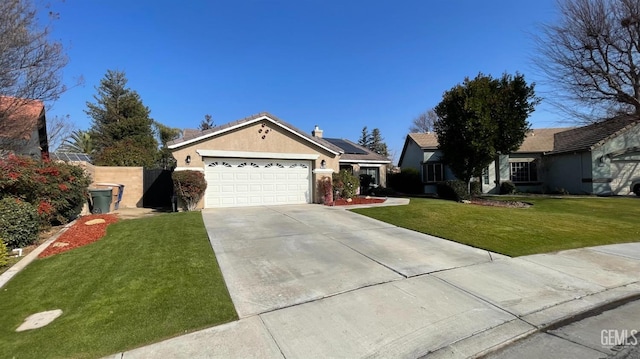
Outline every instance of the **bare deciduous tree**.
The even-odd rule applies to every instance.
[[[61,70],[67,63],[67,58],[60,43],[49,39],[50,31],[49,26],[41,27],[38,23],[35,7],[30,0],[2,0],[0,4],[0,95],[4,97],[3,105],[0,109],[0,127],[24,106],[29,104],[31,100],[50,101],[56,100],[65,89],[62,81]],[[50,18],[55,18],[55,14],[51,13]]]
[[[54,116],[47,118],[47,129],[48,141],[49,149],[54,151],[58,149],[62,146],[66,139],[70,137],[75,128],[74,124],[70,122],[68,116]]]
[[[597,121],[621,113],[640,114],[640,0],[560,0],[559,4],[560,18],[558,24],[547,24],[542,27],[542,34],[536,38],[539,56],[535,59],[538,66],[547,77],[552,87],[558,90],[549,100],[563,110],[587,122]]]
[[[410,133],[427,133],[433,131],[433,126],[438,117],[433,109],[430,109],[420,114],[415,118],[414,118],[410,127],[409,130]]]

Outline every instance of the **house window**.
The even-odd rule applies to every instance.
[[[483,184],[487,185],[490,184],[489,169],[488,167],[483,170],[482,175]]]
[[[422,180],[427,183],[432,182],[439,182],[444,180],[444,167],[442,163],[432,162],[423,163],[422,168]]]
[[[373,180],[371,184],[373,185],[375,184],[379,184],[379,168],[377,167],[360,167],[359,175],[369,175],[371,176]]]
[[[537,181],[537,169],[536,162],[533,161],[529,162],[510,162],[510,178],[512,182],[533,182]]]

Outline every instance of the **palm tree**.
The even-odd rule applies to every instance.
[[[92,139],[88,131],[76,130],[78,131],[73,131],[69,138],[65,139],[59,149],[60,152],[79,153],[92,154],[95,150]]]

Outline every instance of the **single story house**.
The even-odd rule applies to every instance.
[[[601,122],[574,128],[546,128],[530,130],[520,148],[513,153],[501,155],[485,169],[481,180],[483,193],[499,193],[501,182],[512,181],[520,191],[535,193],[557,193],[612,195],[628,195],[640,182],[640,117],[627,115],[617,117]],[[447,166],[442,163],[436,135],[432,133],[412,133],[407,135],[398,165],[402,169],[413,168],[420,171],[425,193],[435,193],[437,182],[456,178]]]
[[[23,99],[6,96],[0,96],[0,154],[7,153],[11,153],[39,158],[48,154],[48,142],[45,111],[45,107],[43,101]]]
[[[323,131],[317,126],[309,134],[268,113],[262,113],[202,131],[184,131],[182,138],[169,142],[168,146],[177,162],[176,171],[185,170],[204,171],[207,187],[201,206],[205,208],[284,204],[319,203],[322,199],[316,187],[319,180],[343,169],[351,170],[355,175],[364,173],[372,175],[377,184],[385,187],[387,167],[391,164],[390,160],[348,140],[323,137]]]

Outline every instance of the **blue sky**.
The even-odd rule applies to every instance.
[[[64,70],[65,83],[71,84],[81,76],[85,84],[71,88],[48,110],[48,116],[68,116],[78,129],[89,129],[91,122],[84,112],[87,101],[94,101],[95,88],[109,68],[126,71],[130,88],[138,92],[155,120],[172,127],[195,129],[206,114],[211,114],[217,125],[267,111],[307,132],[318,124],[326,136],[358,140],[362,127],[379,128],[389,147],[398,157],[412,119],[439,102],[443,92],[460,82],[481,72],[495,76],[520,71],[528,82],[538,82],[537,90],[544,98],[547,94],[531,61],[535,50],[531,34],[537,32],[540,23],[553,21],[556,15],[555,0],[518,1],[510,0],[405,0],[401,1],[273,0],[203,1],[129,0],[68,0],[53,5],[61,18],[53,23],[53,37],[66,47],[70,62]],[[557,127],[562,119],[544,101],[530,119],[534,127]]]

